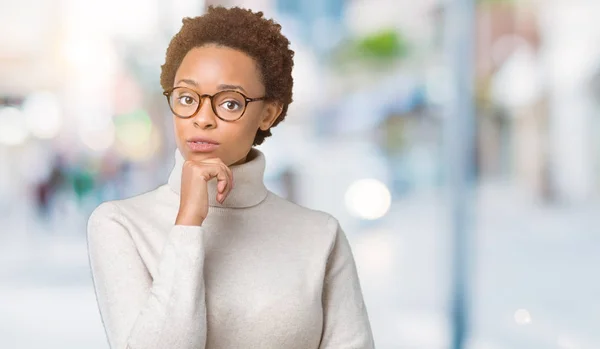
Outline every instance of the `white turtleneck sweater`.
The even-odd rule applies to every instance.
[[[176,161],[167,183],[153,190],[127,199],[104,202],[95,209],[89,218],[87,229],[89,260],[99,309],[110,347],[116,349],[222,349],[230,348],[284,349],[345,349],[374,348],[372,334],[351,249],[344,232],[336,219],[327,213],[302,207],[284,199],[267,190],[263,181],[265,162],[264,154],[253,147],[246,163],[232,167],[236,185],[222,205],[216,201],[216,180],[209,181],[209,212],[202,226],[174,225],[178,211],[183,158],[179,150],[175,151]]]

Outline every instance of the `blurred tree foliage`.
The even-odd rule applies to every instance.
[[[381,68],[394,63],[407,56],[410,50],[410,46],[408,42],[398,30],[392,28],[383,30],[361,37],[350,38],[338,46],[333,52],[331,56],[331,62],[334,67],[338,69],[343,69],[349,66],[354,66],[357,64],[367,66],[364,68]]]

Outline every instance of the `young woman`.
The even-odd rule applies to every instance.
[[[109,343],[112,349],[201,349],[224,348],[297,349],[320,348],[374,348],[374,343],[352,252],[344,232],[335,218],[327,213],[302,207],[284,199],[267,190],[263,181],[265,155],[254,147],[271,135],[271,129],[284,119],[292,98],[292,78],[293,54],[279,24],[264,18],[262,13],[236,8],[211,7],[204,16],[184,19],[182,28],[170,41],[160,79],[173,116],[176,139],[175,164],[167,183],[151,191],[127,199],[104,202],[89,217],[87,232],[90,264],[99,309]]]

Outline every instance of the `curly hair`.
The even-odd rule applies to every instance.
[[[209,6],[208,11],[203,15],[191,18],[187,17],[182,20],[183,24],[181,29],[172,39],[167,49],[165,62],[161,67],[160,84],[165,91],[173,86],[175,75],[184,57],[191,49],[208,44],[214,44],[239,50],[245,53],[256,61],[262,81],[265,88],[267,100],[281,103],[283,107],[281,113],[270,128],[275,126],[285,119],[289,105],[292,101],[292,92],[293,82],[292,73],[294,52],[289,48],[290,42],[281,32],[281,25],[272,20],[263,17],[263,12],[255,12],[237,7],[229,8]],[[271,136],[271,129],[264,131],[259,128],[252,145],[259,145],[263,143],[265,138]]]

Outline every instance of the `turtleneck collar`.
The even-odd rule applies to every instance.
[[[235,183],[234,187],[222,204],[216,200],[217,188],[217,180],[211,179],[208,183],[208,192],[209,206],[214,207],[241,208],[254,206],[261,202],[266,198],[268,191],[264,184],[265,158],[263,153],[259,150],[255,148],[251,148],[245,163],[237,165],[230,166]],[[180,196],[182,168],[185,160],[177,147],[175,150],[175,165],[169,176],[168,183],[169,187]]]

